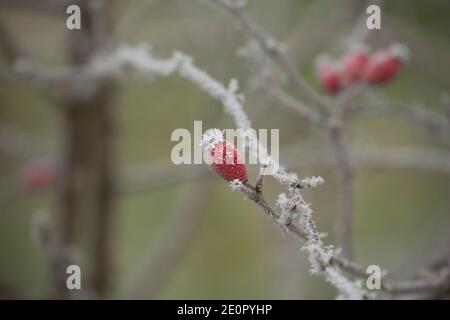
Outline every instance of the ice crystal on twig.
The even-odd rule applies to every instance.
[[[229,185],[232,191],[240,190],[243,186],[242,182],[238,179],[235,179],[231,181],[230,180]]]

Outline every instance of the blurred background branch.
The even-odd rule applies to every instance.
[[[304,194],[315,206],[314,220],[326,230],[336,221],[338,232],[330,237],[344,250],[328,262],[351,280],[366,279],[365,266],[350,259],[356,251],[359,261],[374,261],[397,271],[399,276],[382,278],[386,297],[444,298],[449,287],[448,244],[437,235],[448,233],[448,202],[445,196],[450,171],[448,102],[441,89],[447,85],[445,64],[439,66],[450,49],[435,30],[436,38],[416,31],[419,21],[400,19],[392,13],[395,5],[384,2],[383,31],[365,32],[365,2],[346,0],[338,10],[332,1],[317,0],[308,4],[280,1],[275,8],[270,1],[250,2],[245,11],[240,1],[213,0],[226,8],[252,40],[238,52],[255,68],[248,75],[233,54],[243,40],[228,17],[212,16],[208,7],[195,2],[137,0],[130,3],[81,0],[83,31],[53,31],[64,25],[66,1],[0,1],[0,51],[1,110],[0,151],[0,200],[2,225],[0,255],[5,264],[0,271],[0,296],[14,297],[39,296],[46,292],[59,298],[105,298],[126,293],[137,298],[160,297],[213,297],[240,297],[235,284],[241,282],[245,297],[273,297],[263,283],[267,283],[259,255],[263,250],[263,223],[251,215],[256,208],[223,191],[215,193],[210,188],[214,177],[204,166],[174,167],[167,158],[167,143],[158,138],[177,127],[188,127],[194,119],[202,119],[210,127],[235,126],[209,106],[217,104],[178,80],[166,79],[150,83],[116,73],[128,70],[130,60],[108,69],[108,59],[118,57],[123,42],[153,42],[156,51],[169,52],[179,48],[195,56],[197,65],[222,78],[249,78],[245,108],[255,127],[283,127],[282,161],[298,172],[326,175],[327,184],[319,191]],[[355,39],[379,48],[394,40],[406,41],[413,54],[412,67],[391,87],[353,87],[336,96],[326,95],[311,84],[311,61],[320,51],[344,52]],[[56,291],[34,284],[19,286],[25,275],[38,274],[36,281],[45,282],[40,257],[26,246],[21,225],[38,206],[49,206],[48,195],[54,188],[30,191],[30,182],[26,182],[27,167],[34,167],[39,158],[55,171],[58,205],[53,209],[56,225],[38,222],[35,227]],[[64,268],[55,267],[67,254],[86,271],[86,288],[80,296],[66,293]],[[264,183],[264,201],[250,189],[250,198],[276,219],[277,209],[270,204],[279,187],[267,178]],[[275,276],[297,279],[305,297],[332,296],[316,281],[300,279],[297,273]],[[182,72],[193,72],[188,56],[167,58],[181,76],[201,85],[201,81]],[[282,263],[296,265],[303,259],[295,251],[284,254]],[[189,247],[200,258],[198,264],[184,265]],[[340,213],[335,216],[334,193],[340,192]],[[408,259],[416,261],[404,270],[398,265]],[[306,237],[303,229],[293,223],[294,233]],[[53,98],[42,101],[31,88]],[[266,30],[266,26],[287,43],[281,43]],[[441,9],[429,10],[434,19]],[[435,252],[432,257],[422,253],[423,249]],[[41,105],[57,105],[48,112]],[[234,115],[245,126],[248,119]],[[10,254],[9,242],[18,247]],[[41,124],[43,135],[34,135]],[[183,189],[174,197],[173,187]],[[328,172],[334,168],[337,182]],[[273,107],[286,106],[284,113]],[[221,41],[210,38],[220,33]],[[136,63],[138,70],[147,64]],[[214,211],[207,205],[216,202]],[[287,247],[284,239],[277,245]],[[441,7],[437,2],[428,8]]]

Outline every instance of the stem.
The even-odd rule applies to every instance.
[[[86,275],[88,292],[98,298],[105,297],[109,287],[111,274],[111,253],[110,255],[112,217],[114,206],[115,187],[114,136],[115,122],[114,109],[111,104],[113,84],[106,76],[91,81],[87,80],[81,81],[74,80],[63,102],[65,149],[63,158],[59,194],[61,210],[61,242],[65,251],[70,250],[75,244],[80,245],[88,264],[81,267]],[[91,6],[87,0],[77,1],[81,8],[83,25],[82,31],[75,33],[69,33],[69,52],[73,63],[76,67],[86,65],[101,45],[104,19],[101,15],[106,8]],[[65,283],[59,287],[59,297],[68,298]],[[77,242],[78,230],[83,230],[83,237]]]
[[[336,222],[336,233],[338,241],[342,249],[342,256],[347,259],[352,259],[353,255],[353,221],[354,199],[354,175],[349,156],[347,145],[342,131],[342,127],[338,125],[339,126],[332,126],[329,130],[329,138],[336,158],[339,183],[340,197],[340,208],[338,218]]]
[[[306,100],[311,102],[318,110],[321,116],[325,118],[330,114],[329,110],[328,101],[318,94],[297,71],[295,65],[287,55],[283,46],[276,41],[263,27],[244,13],[240,6],[232,6],[228,1],[218,0],[213,0],[213,2],[223,7],[235,16],[245,30],[258,42],[265,53],[273,59],[286,74],[292,87],[296,90],[298,94]]]

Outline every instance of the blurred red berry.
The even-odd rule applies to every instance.
[[[366,51],[367,50],[362,49],[358,49],[346,55],[342,61],[341,70],[343,78],[346,84],[351,84],[359,80],[364,77],[366,67],[369,61],[369,56]]]
[[[327,60],[318,60],[317,69],[317,75],[319,82],[326,91],[330,93],[336,93],[342,89],[343,84],[341,75],[340,71],[337,67]]]
[[[28,191],[34,191],[41,190],[49,186],[54,183],[55,177],[55,173],[54,168],[49,163],[36,163],[26,168],[21,177],[21,184],[24,189]]]
[[[366,69],[365,74],[365,78],[367,82],[372,83],[383,83],[388,81],[394,78],[397,74],[400,68],[402,63],[406,58],[407,53],[405,48],[399,45],[395,45],[385,50],[380,51],[376,53],[371,57]]]
[[[383,83],[395,77],[398,72],[399,68],[401,64],[399,58],[391,54],[386,53],[382,53],[374,56],[369,63],[366,70],[365,75],[365,79],[370,83]]]
[[[247,182],[247,170],[241,159],[240,155],[238,151],[235,146],[230,143],[226,141],[216,143],[210,151],[211,161],[211,166],[215,172],[224,178],[225,180],[230,181],[237,179],[242,182]]]

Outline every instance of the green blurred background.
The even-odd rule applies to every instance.
[[[169,224],[192,223],[180,253],[173,259],[156,293],[143,294],[142,298],[199,299],[310,299],[333,298],[336,291],[321,278],[309,275],[307,261],[295,239],[284,235],[250,202],[228,188],[227,183],[209,171],[197,178],[185,177],[191,166],[175,167],[170,161],[172,131],[177,128],[193,129],[193,120],[203,120],[203,128],[234,128],[232,119],[224,113],[218,102],[211,99],[190,83],[176,77],[154,80],[126,76],[117,85],[114,102],[117,112],[117,151],[120,177],[125,177],[132,168],[148,168],[153,174],[139,179],[119,179],[119,191],[113,226],[113,277],[109,298],[127,298],[135,286],[144,269],[161,263],[153,258],[168,239],[176,238],[179,228]],[[29,84],[1,79],[0,84],[0,194],[0,297],[46,298],[52,293],[52,274],[48,258],[33,238],[33,217],[39,212],[49,218],[53,225],[58,218],[54,186],[38,192],[25,192],[16,187],[19,174],[35,158],[58,155],[62,149],[61,112],[56,103]],[[450,224],[449,177],[442,173],[417,170],[369,169],[360,168],[356,174],[355,257],[361,263],[381,265],[400,279],[428,261],[435,252],[448,247],[448,232]],[[229,15],[204,1],[162,0],[150,5],[123,42],[130,44],[149,43],[157,54],[165,56],[177,49],[195,57],[196,64],[221,81],[237,78],[246,97],[245,108],[255,128],[279,128],[282,148],[296,143],[311,141],[322,144],[315,131],[294,113],[279,106],[252,86],[253,69],[235,53],[248,39]],[[373,90],[405,104],[419,104],[443,116],[441,97],[449,89],[450,25],[450,1],[418,1],[394,0],[383,3],[382,29],[373,38],[372,48],[382,48],[398,41],[410,48],[410,59],[397,79],[388,85]],[[362,14],[361,0],[338,1],[250,0],[246,11],[288,46],[288,51],[301,73],[314,85],[312,61],[320,52],[342,53],[345,41]],[[66,59],[65,41],[67,34],[63,13],[3,4],[0,8],[0,19],[29,56],[45,64],[62,64]],[[436,148],[445,150],[447,146],[416,125],[397,119],[376,119],[358,120],[346,129],[352,140],[367,144]],[[326,242],[335,243],[333,228],[338,206],[338,191],[333,167],[300,163],[294,169],[301,175],[320,175],[327,181],[319,188],[303,192],[311,203],[319,229],[329,234]],[[106,1],[113,14],[113,22],[119,21],[133,1]],[[281,189],[267,178],[266,194],[272,204]],[[192,206],[201,208],[187,218],[182,214]],[[188,194],[198,187],[203,193],[192,200]],[[289,154],[291,164],[303,150],[295,150]]]

